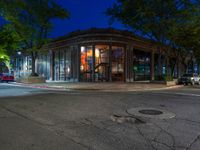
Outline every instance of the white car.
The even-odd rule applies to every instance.
[[[195,74],[185,74],[180,78],[178,80],[179,85],[180,84],[184,84],[188,85],[189,84],[193,85],[196,84],[200,85],[200,76],[199,75],[194,73]]]

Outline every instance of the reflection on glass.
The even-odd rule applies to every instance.
[[[124,48],[122,47],[113,46],[112,49],[112,55],[111,53],[112,57],[112,81],[123,81],[124,77]]]
[[[42,54],[44,55],[39,55],[38,59],[37,60],[37,72],[39,75],[45,77],[48,81],[50,78],[50,55],[48,54]],[[28,61],[28,70],[31,70],[31,61]]]
[[[134,80],[138,81],[143,80],[150,80],[150,53],[142,51],[136,50],[135,50],[134,54],[135,54],[134,58],[133,67],[134,76]]]
[[[65,57],[64,51],[60,51],[60,80],[63,81],[65,80],[65,58],[64,55]]]
[[[57,81],[68,81],[72,78],[73,78],[71,74],[71,50],[69,46],[67,49],[58,51],[55,52],[54,65],[54,79]]]
[[[54,78],[56,81],[60,80],[60,69],[59,58],[60,60],[59,55],[59,51],[57,51],[56,50],[55,55],[54,64],[55,62],[54,66],[54,70],[55,74],[54,73]]]

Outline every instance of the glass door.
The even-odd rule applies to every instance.
[[[111,54],[112,70],[111,74],[112,78],[112,81],[124,81],[124,48],[122,47],[113,46],[112,49]]]
[[[151,53],[142,51],[136,50],[135,50],[134,54],[135,54],[133,63],[133,67],[134,79],[136,81],[141,81],[150,80],[150,54]]]
[[[109,46],[107,45],[96,45],[95,48],[95,81],[108,81],[109,79]]]

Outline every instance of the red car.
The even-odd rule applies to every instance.
[[[3,81],[8,82],[12,81],[13,83],[14,79],[14,76],[12,74],[6,73],[1,73],[0,76],[0,82],[5,82]]]

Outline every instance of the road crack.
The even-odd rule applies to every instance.
[[[22,118],[33,122],[40,125],[47,126],[55,126],[55,124],[51,124],[45,123],[40,122],[28,117],[27,116],[20,113],[16,111],[12,110],[11,109],[4,106],[0,105],[0,107],[7,111],[16,115]]]
[[[154,142],[157,141],[157,143],[162,144],[166,146],[172,150],[175,150],[175,137],[170,133],[169,132],[158,125],[154,123],[155,126],[161,130],[159,133],[160,135],[162,132],[168,135],[172,140],[172,145],[171,146],[167,144],[156,140],[156,139],[155,137]],[[169,128],[169,127],[168,126],[168,128]]]
[[[151,149],[158,150],[152,143],[152,141],[145,136],[139,128],[140,127],[135,126],[138,131],[139,135],[141,135],[144,139],[144,140],[153,148]]]
[[[190,150],[193,145],[200,139],[200,135],[198,135],[188,146],[188,148],[187,146],[185,150]]]
[[[194,123],[200,125],[200,122],[188,119],[182,118],[175,118],[178,120],[186,121],[192,123]]]
[[[63,136],[69,140],[85,148],[89,150],[91,150],[91,148],[83,144],[78,142],[73,139],[68,137],[63,134],[56,132],[55,131],[55,130],[50,129],[51,126],[51,128],[56,126],[57,125],[52,125],[39,122],[32,119],[28,117],[27,116],[20,113],[12,110],[4,106],[0,105],[0,107],[11,113],[12,113],[24,119],[28,120],[37,124],[38,124],[43,127],[46,126],[49,131],[52,131],[56,134],[60,136]]]

